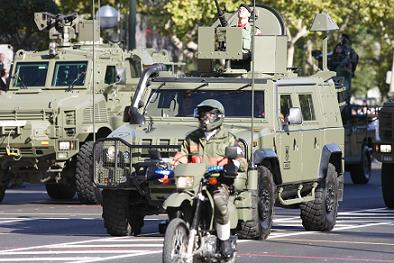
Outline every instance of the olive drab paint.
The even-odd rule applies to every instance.
[[[193,108],[204,99],[216,99],[224,105],[226,114],[223,126],[241,140],[241,144],[250,166],[265,167],[259,170],[249,169],[247,175],[235,178],[238,197],[234,202],[237,209],[239,222],[255,222],[256,209],[255,198],[260,186],[261,171],[272,174],[275,187],[275,199],[280,206],[303,205],[312,205],[314,209],[320,209],[313,204],[316,198],[321,198],[328,172],[336,183],[334,201],[342,200],[344,164],[344,132],[337,95],[342,91],[332,80],[336,73],[325,68],[309,76],[298,76],[294,70],[287,67],[287,43],[286,26],[284,20],[276,10],[265,6],[256,6],[256,24],[262,33],[255,35],[255,71],[251,72],[251,59],[243,56],[242,28],[235,27],[237,20],[237,13],[225,15],[229,26],[223,27],[218,20],[210,27],[200,27],[198,31],[198,71],[187,76],[181,75],[169,78],[160,71],[148,84],[137,87],[136,93],[144,94],[142,99],[144,106],[138,111],[145,116],[145,122],[125,124],[113,132],[105,139],[96,143],[96,148],[102,150],[94,156],[95,167],[95,180],[100,182],[100,188],[115,191],[129,191],[130,195],[139,195],[146,203],[145,215],[163,212],[162,203],[175,189],[174,183],[164,186],[152,181],[142,185],[137,184],[132,160],[125,162],[119,156],[118,163],[105,163],[102,158],[110,147],[117,146],[121,157],[127,150],[149,145],[153,147],[178,146],[183,143],[187,135],[198,127],[198,121],[193,116]],[[328,31],[332,29],[331,24],[324,23],[314,29],[321,31]],[[130,199],[125,207],[136,207],[140,204]],[[254,81],[254,93],[255,101],[251,101],[252,74]],[[251,110],[254,106],[253,131],[251,131]],[[332,229],[335,219],[330,225],[319,229],[327,231]],[[321,18],[332,21],[327,14],[322,14]],[[141,197],[139,187],[147,194]],[[309,228],[309,221],[305,221],[305,228]],[[134,161],[142,160],[139,156],[135,156]],[[170,153],[165,151],[166,157],[171,157]],[[314,221],[328,220],[324,217]],[[121,219],[121,211],[116,216]],[[119,224],[115,227],[128,227]],[[219,60],[225,60],[224,66]],[[105,184],[109,179],[112,184]],[[249,163],[253,159],[255,164]]]

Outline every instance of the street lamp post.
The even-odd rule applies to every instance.
[[[136,48],[136,41],[135,37],[136,33],[136,0],[129,0],[129,27],[128,34],[129,32],[128,42],[128,46],[129,50]]]

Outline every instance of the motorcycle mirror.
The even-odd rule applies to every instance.
[[[234,146],[229,146],[225,148],[225,156],[230,159],[235,159],[239,156],[239,152],[238,148],[240,147]]]

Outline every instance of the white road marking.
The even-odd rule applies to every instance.
[[[94,259],[90,260],[74,261],[68,262],[71,263],[86,263],[95,262],[111,260],[119,259],[124,258],[132,257],[141,256],[149,254],[149,255],[153,254],[157,254],[162,253],[161,249],[160,251],[155,251],[148,253],[140,253],[127,255],[123,255],[111,257],[102,258],[97,260]]]
[[[95,258],[89,257],[65,257],[61,258],[51,257],[46,257],[40,258],[42,257],[38,258],[4,258],[0,259],[0,262],[32,262],[55,261],[69,261],[73,262],[76,260],[100,260],[100,258],[96,257]],[[96,262],[94,261],[86,261],[89,262]]]
[[[37,246],[4,250],[0,252],[0,262],[24,262],[61,261],[71,263],[85,263],[105,261],[149,255],[162,253],[163,237],[154,237],[150,238],[146,236],[153,233],[149,233],[137,238],[129,237],[105,237],[97,239],[77,241],[64,243]],[[332,233],[336,231],[353,229],[393,224],[394,215],[394,211],[383,208],[371,209],[338,213],[337,223]],[[293,217],[280,217],[274,220],[274,226],[272,234],[267,238],[271,239],[319,233],[319,232],[303,231],[300,216]],[[9,218],[0,218],[0,224],[28,221],[41,219],[52,220],[65,220],[71,219],[68,217],[22,218],[7,217]],[[292,232],[286,229],[280,229],[281,226],[299,228]],[[58,255],[75,255],[75,257],[55,257]],[[238,243],[253,242],[250,240],[239,240]],[[160,219],[145,219],[148,221],[164,221]],[[97,220],[97,218],[86,218],[82,220]],[[42,257],[35,257],[28,258],[29,255],[37,255]],[[18,256],[17,258],[9,258],[13,255]],[[91,254],[93,257],[81,256]],[[383,220],[386,222],[377,222],[377,220]],[[117,254],[112,257],[111,254]],[[49,255],[55,255],[51,258]],[[64,215],[68,213],[60,213]],[[3,258],[1,256],[9,256]]]
[[[37,251],[33,251],[13,252],[9,252],[1,253],[1,255],[43,255],[47,254],[51,255],[66,254],[113,254],[128,253],[126,254],[135,253],[141,253],[152,252],[148,250],[132,250],[128,249],[126,250],[99,250],[101,251],[93,250],[80,250],[76,251],[72,250],[61,250],[63,251],[57,250]],[[2,258],[0,258],[1,262]]]

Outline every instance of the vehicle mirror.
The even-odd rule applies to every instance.
[[[161,160],[161,153],[159,149],[149,149],[148,151],[150,159],[155,160]]]
[[[116,83],[119,84],[123,85],[126,84],[126,73],[125,68],[116,68],[116,72],[117,74],[116,79]]]
[[[289,113],[287,117],[287,122],[290,124],[301,124],[302,122],[302,116],[301,109],[297,107],[293,108],[291,108],[289,109]]]
[[[130,115],[129,123],[132,124],[142,124],[146,121],[145,120],[144,116],[140,113],[139,113],[137,108],[133,107],[130,107],[129,110],[129,117]]]
[[[229,159],[235,159],[240,156],[239,151],[239,147],[235,146],[229,146],[225,148],[225,157],[227,157]]]
[[[126,106],[123,113],[123,122],[128,123],[130,122],[130,112],[129,114],[130,110],[130,106]]]
[[[387,71],[386,76],[386,84],[390,84],[391,83],[392,75],[393,74],[392,71]]]

